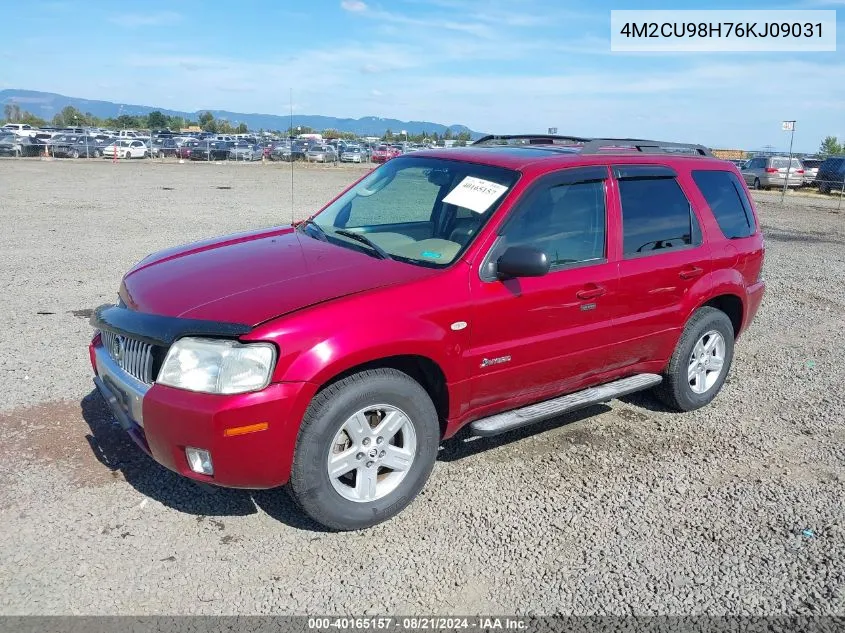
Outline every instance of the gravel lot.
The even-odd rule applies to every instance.
[[[747,613],[752,614],[845,613],[845,407],[842,333],[845,315],[845,216],[830,199],[790,195],[782,208],[779,194],[760,193],[757,200],[766,232],[768,294],[754,327],[740,341],[731,377],[714,405],[684,416],[667,412],[648,396],[631,397],[499,438],[472,441],[462,436],[446,444],[424,495],[395,520],[358,534],[325,533],[299,515],[283,491],[246,492],[202,488],[156,465],[126,439],[92,389],[86,347],[90,334],[86,311],[114,298],[122,272],[150,251],[208,236],[290,220],[290,168],[276,164],[228,165],[0,160],[0,315],[5,326],[0,333],[0,614],[469,613]],[[357,167],[298,167],[295,174],[295,217],[316,208],[363,172]]]

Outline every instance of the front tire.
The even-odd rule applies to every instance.
[[[312,401],[304,417],[297,440],[290,482],[291,493],[303,511],[320,524],[335,530],[354,530],[369,527],[393,517],[415,498],[429,477],[435,461],[440,439],[440,429],[436,410],[426,391],[408,375],[394,369],[385,368],[365,371],[350,376],[322,390]]]
[[[687,323],[663,376],[663,382],[655,389],[655,393],[662,402],[672,409],[685,412],[700,408],[710,403],[720,391],[729,372],[733,357],[735,336],[732,323],[725,313],[713,307],[705,306],[696,311]]]
[[[71,158],[76,159],[78,159],[80,155],[78,150],[74,149],[71,153]]]

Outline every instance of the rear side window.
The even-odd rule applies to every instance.
[[[674,178],[664,177],[660,178],[635,178],[619,180],[619,187],[622,211],[624,246],[624,255],[628,257],[652,253],[662,252],[681,247],[700,244],[700,231],[689,202],[677,182]]]
[[[752,235],[755,230],[753,215],[743,189],[738,180],[733,173],[722,171],[692,171],[693,179],[705,198],[724,236],[730,239],[746,237]]]

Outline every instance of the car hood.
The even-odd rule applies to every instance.
[[[358,251],[324,242],[302,234],[290,227],[279,227],[268,230],[237,234],[171,249],[148,256],[126,274],[119,294],[128,307],[142,312],[161,315],[238,323],[253,326],[278,316],[333,299],[383,286],[410,281],[435,274],[436,270],[391,260],[383,260]]]

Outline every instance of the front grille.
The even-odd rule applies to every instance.
[[[153,346],[136,339],[111,332],[103,329],[101,335],[104,348],[112,359],[126,372],[137,379],[147,384],[153,384],[153,367],[154,361]]]

